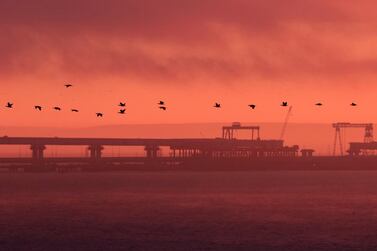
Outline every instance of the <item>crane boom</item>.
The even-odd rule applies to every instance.
[[[283,139],[285,134],[286,128],[289,120],[290,114],[291,116],[292,106],[289,107],[286,117],[285,118],[285,119],[281,133],[280,138],[282,141]]]

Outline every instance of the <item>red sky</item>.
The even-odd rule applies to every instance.
[[[346,121],[375,122],[377,66],[377,16],[375,12],[377,5],[376,1],[280,0],[118,0],[64,0],[59,1],[43,0],[0,0],[0,103],[15,102],[15,110],[0,109],[1,125],[45,126],[79,126],[130,123],[163,123],[253,121],[264,122],[282,122],[287,111],[278,105],[287,99],[293,106],[292,122],[327,122]],[[117,103],[124,100],[128,103],[128,114],[124,117],[117,114]],[[165,112],[158,110],[156,102],[165,100],[169,109]],[[33,110],[36,103],[49,109],[40,113]],[[220,102],[224,107],[217,111],[212,107],[214,102]],[[257,109],[253,112],[246,107],[250,103],[257,103]],[[51,110],[52,106],[61,106],[64,110],[59,113]],[[67,81],[75,85],[71,90],[62,87]],[[80,114],[69,113],[69,108],[80,108]],[[103,120],[95,117],[95,112],[104,112]],[[314,107],[315,102],[324,102],[324,107]],[[348,105],[354,101],[360,106],[353,108]]]

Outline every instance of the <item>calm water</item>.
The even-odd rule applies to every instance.
[[[195,173],[191,172],[145,173],[131,173],[10,174],[0,174],[0,250],[377,250],[377,172],[235,172]]]

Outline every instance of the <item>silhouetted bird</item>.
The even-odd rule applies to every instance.
[[[314,105],[318,106],[322,106],[324,104],[320,103],[317,103]]]
[[[76,113],[80,111],[76,109],[71,109],[71,112],[76,112]]]
[[[99,117],[103,117],[103,114],[101,113],[96,113],[96,116]]]
[[[126,103],[124,103],[120,102],[118,106],[123,107],[127,106],[126,105]]]
[[[349,105],[353,106],[357,106],[357,104],[353,102]]]
[[[166,103],[163,101],[159,101],[158,105],[164,105]]]
[[[285,107],[288,106],[288,102],[282,102],[281,106]]]
[[[42,107],[38,105],[33,107],[36,108],[34,109],[41,111],[42,109]]]
[[[57,111],[61,111],[61,108],[59,107],[53,107],[53,109]]]
[[[159,109],[166,111],[167,109],[168,108],[164,106],[160,106]]]
[[[71,84],[66,84],[65,87],[68,88],[73,87],[73,85]]]
[[[256,107],[256,105],[254,104],[250,104],[249,107],[253,109],[257,108]]]
[[[125,111],[125,109],[121,109],[118,113],[121,114],[125,114],[126,109]]]
[[[13,103],[7,102],[7,103],[6,107],[9,108],[13,108]]]
[[[219,103],[215,103],[214,107],[217,108],[221,108],[221,104]]]

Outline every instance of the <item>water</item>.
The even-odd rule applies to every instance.
[[[277,250],[377,250],[377,172],[307,172],[168,172],[162,173],[156,172],[35,174],[0,174],[0,250]]]

